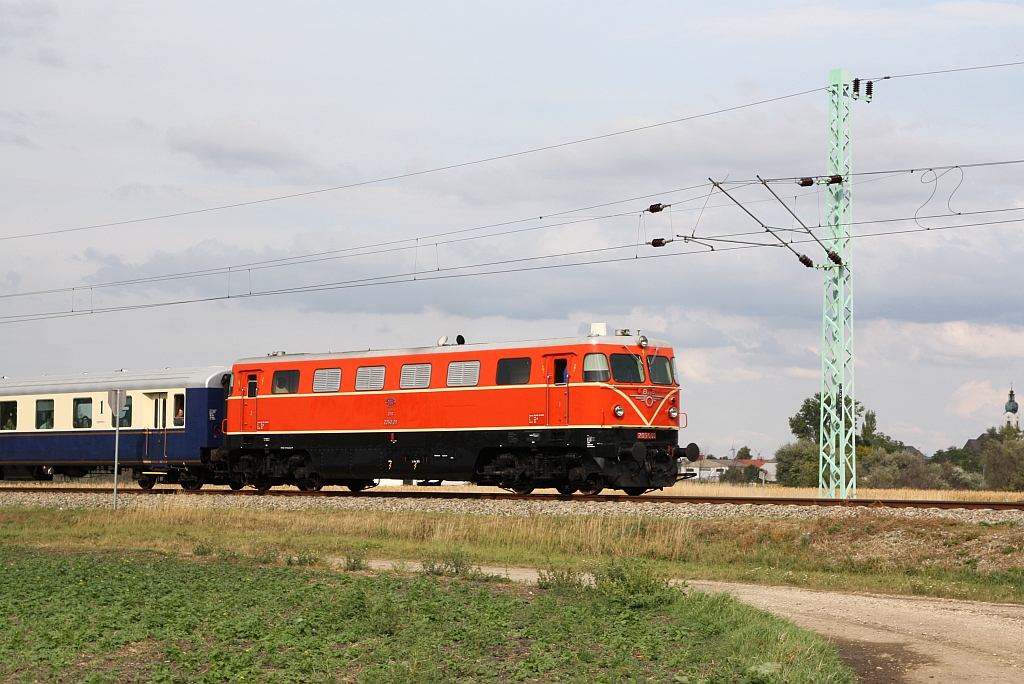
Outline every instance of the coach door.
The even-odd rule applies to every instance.
[[[571,355],[545,356],[547,407],[547,424],[555,426],[568,425],[569,409],[569,385],[571,378]]]
[[[255,432],[257,428],[258,415],[257,408],[257,399],[262,377],[262,371],[258,370],[251,370],[242,372],[244,382],[242,402],[242,424],[241,428],[243,432]]]
[[[153,465],[166,465],[167,453],[167,392],[158,392],[156,393],[146,393],[146,397],[152,401],[152,415],[150,419],[150,427],[147,431],[147,446],[146,451],[148,459]]]

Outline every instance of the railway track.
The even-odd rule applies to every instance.
[[[260,492],[252,489],[235,491],[220,489],[206,489],[195,491],[164,487],[149,490],[135,489],[120,489],[118,493],[135,495],[240,496],[318,497],[416,499],[436,498],[470,500],[499,500],[660,503],[681,504],[715,504],[860,507],[893,508],[996,510],[1024,510],[1024,501],[968,501],[934,500],[860,499],[847,500],[804,497],[685,496],[659,495],[647,495],[640,497],[616,494],[581,495],[565,496],[558,494],[534,493],[524,495],[507,492],[375,491],[354,492],[337,490],[310,492],[283,489]],[[75,487],[0,487],[0,492],[86,494],[113,494],[113,488]]]

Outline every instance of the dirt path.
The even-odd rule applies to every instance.
[[[820,591],[797,588],[698,581],[690,581],[689,585],[701,591],[728,592],[744,602],[790,619],[801,626],[833,640],[847,663],[867,684],[916,683],[932,682],[978,684],[1024,682],[1024,606],[940,599]]]
[[[687,585],[698,591],[731,593],[743,602],[787,618],[799,625],[834,641],[844,662],[856,672],[863,684],[1019,684],[1024,681],[1024,605],[1004,604],[859,593],[833,592],[798,588],[690,580]],[[483,573],[505,576],[516,582],[537,583],[538,570],[526,568],[481,567]],[[389,561],[368,561],[374,570],[390,570],[393,566]],[[419,563],[407,563],[402,569],[409,572],[420,571]]]

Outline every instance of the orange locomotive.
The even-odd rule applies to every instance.
[[[677,457],[697,458],[697,447],[677,448],[681,414],[673,351],[666,344],[622,331],[610,336],[597,326],[590,337],[498,344],[457,344],[415,349],[324,354],[279,354],[236,361],[224,425],[224,446],[214,452],[212,466],[219,478],[264,489],[281,484],[294,484],[306,491],[337,483],[359,491],[381,478],[467,481],[526,492],[538,487],[553,487],[563,494],[594,493],[608,486],[634,494],[671,485],[677,480]]]

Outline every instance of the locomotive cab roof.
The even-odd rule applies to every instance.
[[[503,342],[451,344],[407,348],[373,349],[319,353],[292,353],[274,352],[265,356],[238,359],[235,364],[256,365],[263,363],[278,363],[284,360],[311,360],[345,358],[383,357],[428,354],[441,354],[465,352],[471,350],[478,351],[505,350],[586,345],[597,346],[613,346],[631,348],[642,346],[640,342],[641,338],[645,339],[647,348],[654,349],[672,347],[668,342],[636,335],[629,336],[619,335],[593,335],[565,338]]]

